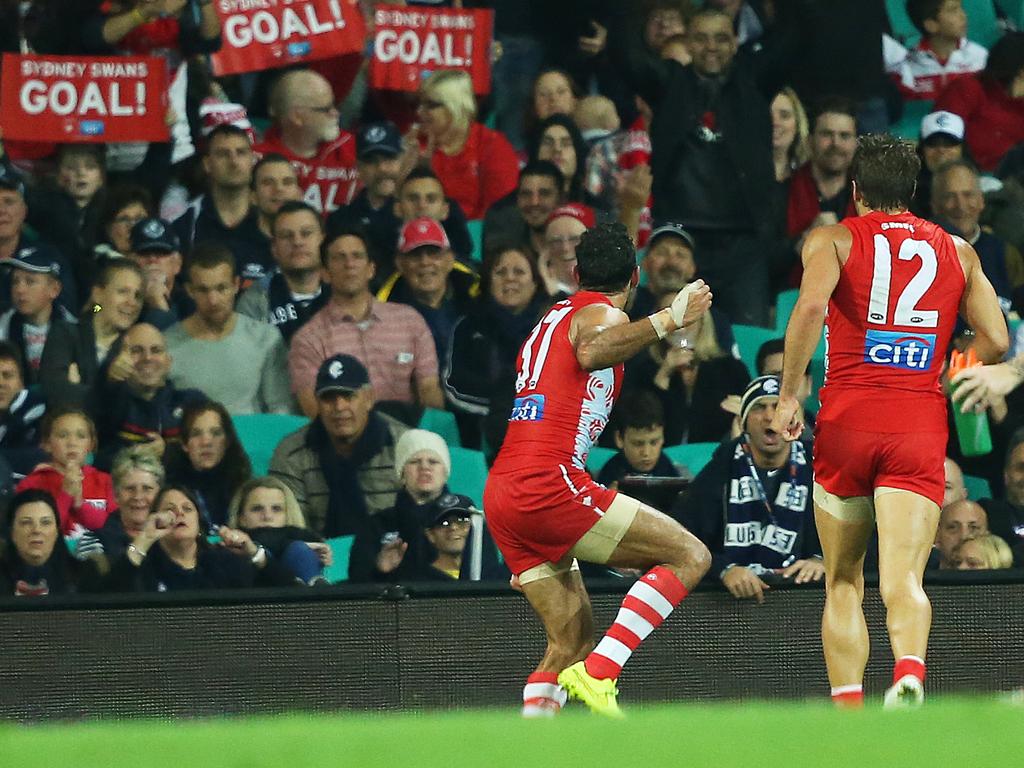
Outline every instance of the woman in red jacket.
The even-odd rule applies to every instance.
[[[444,187],[445,194],[457,202],[469,220],[480,219],[492,204],[514,190],[518,182],[518,162],[515,151],[503,134],[476,122],[477,107],[470,76],[463,71],[447,70],[434,72],[422,85],[417,115],[420,126],[421,153],[430,160],[432,168]]]
[[[1013,146],[1024,141],[1024,32],[1010,32],[999,39],[990,51],[985,69],[978,74],[955,79],[943,92],[935,103],[934,110],[952,112],[962,117],[966,125],[966,141],[971,154],[982,171],[994,171],[1003,157]]]
[[[39,465],[19,483],[17,490],[38,489],[47,491],[55,500],[60,520],[60,531],[66,537],[77,539],[86,529],[96,530],[102,527],[110,513],[117,507],[110,475],[87,464],[88,455],[96,449],[96,433],[94,424],[84,411],[66,409],[47,414],[42,425],[42,447],[52,457],[50,462]]]

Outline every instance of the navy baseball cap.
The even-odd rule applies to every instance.
[[[357,136],[357,154],[359,159],[364,159],[376,153],[393,157],[402,153],[402,138],[396,125],[390,121],[382,121],[367,124],[361,128]]]
[[[685,242],[691,251],[695,250],[695,241],[693,236],[680,224],[672,222],[662,222],[655,225],[652,230],[648,240],[647,249],[651,248],[654,244],[655,240],[665,235],[675,235]]]
[[[136,223],[131,230],[130,241],[132,251],[137,254],[169,254],[180,250],[180,243],[178,238],[171,228],[169,223],[161,219],[153,217],[144,219]]]
[[[41,274],[49,274],[60,280],[60,262],[58,250],[44,242],[19,249],[12,258],[3,263],[5,267],[16,269],[20,269],[30,272]]]
[[[26,189],[24,180],[22,176],[7,165],[0,163],[0,189],[18,192],[24,199]]]
[[[469,516],[475,514],[480,514],[480,510],[476,508],[471,499],[467,496],[451,493],[446,493],[441,496],[431,505],[426,505],[422,522],[425,527],[432,527],[438,525],[447,518],[456,515]]]
[[[315,387],[315,395],[318,397],[324,393],[333,391],[355,392],[370,384],[369,377],[366,367],[356,358],[346,354],[336,354],[323,362],[318,370]]]

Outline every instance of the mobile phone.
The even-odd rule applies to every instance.
[[[400,535],[398,531],[388,531],[383,534],[380,540],[381,546],[387,546],[392,544],[400,538]]]

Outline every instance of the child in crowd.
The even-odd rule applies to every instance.
[[[42,447],[50,457],[50,462],[39,464],[17,487],[18,492],[31,488],[44,490],[51,494],[57,505],[61,533],[71,542],[76,542],[86,530],[97,530],[103,526],[109,514],[117,508],[111,476],[87,464],[90,455],[96,448],[96,431],[93,421],[80,409],[66,409],[48,413],[42,423]]]
[[[679,477],[679,472],[662,450],[665,442],[664,425],[664,412],[661,402],[652,393],[642,390],[627,393],[622,397],[613,414],[615,442],[619,452],[604,465],[597,478],[598,482],[614,489],[625,475],[641,475],[665,477]]]

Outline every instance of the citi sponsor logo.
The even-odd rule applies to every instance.
[[[509,419],[510,422],[533,421],[539,421],[543,419],[545,403],[545,395],[529,395],[527,396],[515,398]]]
[[[868,330],[865,339],[865,347],[864,362],[871,364],[898,368],[915,371],[924,371],[930,367],[934,354],[936,339],[935,334],[909,334],[898,332],[875,330]]]

